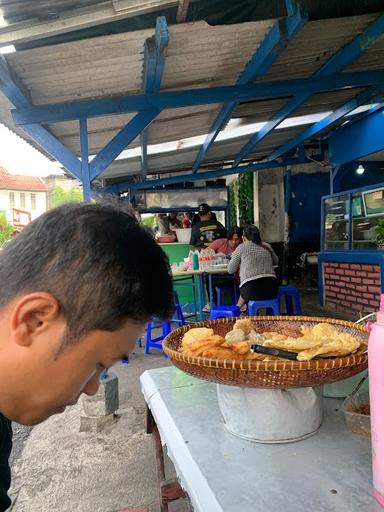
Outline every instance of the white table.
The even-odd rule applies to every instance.
[[[254,443],[236,438],[225,429],[217,403],[216,385],[190,377],[173,367],[145,371],[141,377],[142,391],[159,430],[161,438],[175,467],[180,483],[189,496],[195,512],[375,512],[383,511],[371,496],[371,455],[370,442],[368,438],[352,434],[346,429],[343,416],[339,409],[341,400],[325,399],[324,423],[317,434],[303,441],[288,444],[272,445]]]

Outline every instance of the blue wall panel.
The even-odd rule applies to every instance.
[[[289,207],[291,224],[290,235],[290,241],[295,243],[310,242],[315,242],[320,240],[321,219],[321,197],[329,194],[329,173],[319,173],[311,174],[299,173],[291,175],[291,195]]]

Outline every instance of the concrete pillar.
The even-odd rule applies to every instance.
[[[98,392],[93,396],[84,395],[82,399],[82,409],[80,419],[80,432],[100,432],[106,427],[112,424],[116,419],[115,413],[119,407],[118,380],[117,376],[112,372],[102,374],[100,378],[100,384]]]

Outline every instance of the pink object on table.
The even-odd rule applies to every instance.
[[[369,383],[370,405],[371,431],[372,453],[372,460],[374,496],[380,505],[384,508],[384,294],[381,294],[380,309],[378,313],[376,322],[368,326],[370,334],[368,345],[368,367]]]

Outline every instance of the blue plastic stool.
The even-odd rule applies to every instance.
[[[280,301],[278,297],[269,300],[251,301],[248,302],[248,316],[255,316],[259,315],[260,309],[266,309],[266,314],[276,315],[280,315]]]
[[[224,299],[226,291],[229,295],[230,295],[232,304],[236,302],[237,301],[235,285],[233,284],[232,286],[230,285],[215,286],[216,296],[216,300],[217,306],[221,306],[224,305]]]
[[[150,354],[150,348],[155,348],[161,350],[163,350],[162,340],[171,332],[171,322],[169,321],[162,322],[159,325],[159,321],[152,320],[147,323],[146,337],[145,354]],[[156,338],[152,338],[152,329],[156,328],[161,326],[162,334]]]
[[[225,306],[219,306],[211,308],[210,315],[210,319],[212,320],[222,318],[228,318],[239,317],[240,315],[240,308],[237,306],[229,306],[223,305]]]
[[[124,365],[128,365],[129,363],[129,356],[128,356],[121,359],[121,364]],[[137,341],[137,344],[141,349],[142,345],[142,341],[141,336]],[[133,353],[134,355],[134,352]]]
[[[278,299],[280,304],[283,297],[285,299],[286,315],[302,315],[302,310],[301,305],[300,294],[297,288],[290,286],[280,286],[278,292]]]
[[[176,291],[173,291],[174,297],[175,310],[174,317],[169,321],[165,321],[161,322],[160,320],[153,319],[149,321],[147,325],[146,336],[145,354],[150,354],[150,348],[154,348],[158,349],[163,350],[162,341],[172,330],[171,323],[176,323],[182,326],[186,324],[181,305],[180,306],[178,295]],[[162,331],[161,335],[155,338],[152,338],[152,329],[161,327]]]

